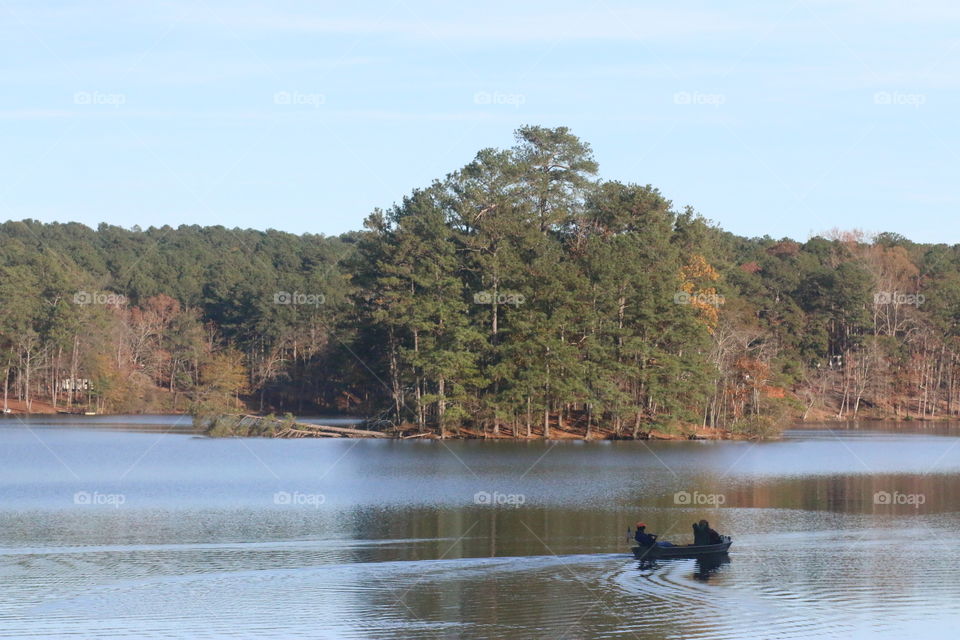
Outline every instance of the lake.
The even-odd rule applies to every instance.
[[[960,623],[960,429],[955,425],[802,425],[774,442],[550,442],[208,439],[190,434],[189,419],[157,416],[99,417],[56,416],[0,419],[0,637],[19,638],[841,638],[953,638]],[[686,543],[692,539],[691,523],[703,517],[735,543],[723,561],[670,560],[644,565],[631,557],[625,529],[639,519],[662,538]]]

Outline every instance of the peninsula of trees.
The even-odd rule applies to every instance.
[[[5,412],[48,410],[117,412],[240,411],[310,413],[335,410],[374,417],[379,425],[447,435],[541,437],[574,432],[586,437],[636,437],[695,428],[758,436],[794,418],[955,418],[960,410],[960,246],[917,244],[891,233],[831,232],[805,240],[739,237],[723,231],[688,208],[677,210],[654,186],[602,181],[589,146],[565,129],[530,126],[518,129],[513,149],[483,149],[465,166],[368,217],[362,230],[335,237],[195,226],[130,229],[23,221],[0,224],[0,364]]]

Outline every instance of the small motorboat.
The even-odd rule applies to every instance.
[[[732,544],[730,536],[722,536],[723,542],[709,545],[690,545],[661,546],[657,544],[649,546],[637,546],[632,549],[636,559],[683,558],[689,558],[723,553],[727,552]]]

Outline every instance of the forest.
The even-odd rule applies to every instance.
[[[960,245],[917,244],[897,234],[831,230],[805,240],[738,237],[689,208],[678,208],[651,185],[602,180],[590,146],[565,128],[519,128],[512,149],[483,149],[466,165],[367,217],[362,230],[334,236],[194,226],[146,228],[12,221],[0,225],[0,364],[4,412],[240,412],[309,414],[334,412],[371,417],[374,428],[404,428],[443,436],[546,437],[575,432],[584,437],[641,438],[651,434],[707,431],[762,436],[795,419],[936,419],[960,415]]]

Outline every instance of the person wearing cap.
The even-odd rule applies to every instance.
[[[657,536],[653,534],[645,533],[645,523],[641,522],[636,522],[636,528],[635,539],[638,544],[642,546],[651,546],[655,544]]]
[[[645,531],[645,523],[641,522],[636,522],[636,528],[635,539],[638,544],[642,546],[652,546],[655,544],[659,546],[666,547],[674,546],[673,543],[667,542],[658,542],[656,534],[650,534]]]

